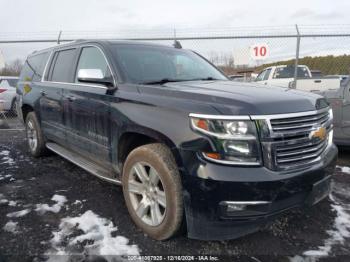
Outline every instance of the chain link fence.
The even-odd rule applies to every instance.
[[[130,30],[114,32],[106,31],[93,32],[89,31],[73,31],[30,33],[0,33],[0,49],[9,54],[17,54],[16,58],[24,59],[27,54],[33,51],[79,39],[123,39],[156,43],[166,45],[173,45],[175,40],[179,41],[183,48],[190,49],[200,54],[220,68],[235,81],[255,81],[259,73],[268,67],[278,65],[288,65],[294,72],[289,76],[294,82],[298,80],[297,65],[305,65],[310,69],[313,77],[323,78],[328,77],[339,78],[341,82],[346,79],[350,72],[350,25],[332,25],[310,26],[305,25],[301,26],[251,27],[211,29],[209,28],[195,29]],[[0,94],[0,129],[19,129],[23,128],[18,120],[15,110],[10,110],[2,104],[7,103]]]

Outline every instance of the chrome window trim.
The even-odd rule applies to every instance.
[[[46,62],[43,73],[41,80],[41,82],[45,81],[45,76],[47,72],[47,68],[49,64],[50,60],[51,62],[52,56],[54,52],[52,49],[50,52],[50,54]]]
[[[90,87],[98,88],[107,90],[108,88],[104,86],[95,85],[87,84],[74,83],[62,82],[48,81],[44,81],[41,83],[57,84],[68,85],[72,86],[73,85],[79,86]],[[47,87],[46,85],[45,87]]]
[[[201,118],[206,119],[223,120],[251,120],[251,118],[247,115],[239,115],[241,116],[235,115],[212,115],[204,114],[190,113],[189,116],[191,118]]]
[[[86,86],[100,88],[105,89],[109,89],[105,86],[96,85],[90,84],[84,84],[72,82],[73,83],[65,82],[49,81],[44,79],[45,76],[47,72],[48,63],[49,63],[51,59],[53,54],[56,52],[64,51],[65,50],[72,49],[76,48],[76,49],[80,48],[82,49],[86,47],[94,47],[98,49],[102,54],[112,75],[113,81],[114,86],[116,86],[116,80],[112,70],[110,64],[107,59],[106,56],[103,51],[99,46],[91,44],[85,44],[87,45],[76,46],[78,47],[73,47],[65,49],[59,50],[52,50],[47,62],[45,66],[44,72],[41,81],[43,83],[47,83],[60,84],[71,85]],[[80,60],[80,55],[79,58]],[[79,64],[79,59],[78,62]]]

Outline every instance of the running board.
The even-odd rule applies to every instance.
[[[70,151],[59,145],[55,143],[46,143],[46,147],[50,150],[78,166],[88,172],[101,179],[114,184],[121,185],[121,181],[120,181],[116,179],[109,178],[111,172],[95,164],[84,158],[78,154]]]

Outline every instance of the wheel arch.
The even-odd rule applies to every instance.
[[[35,111],[33,107],[31,105],[27,104],[23,104],[21,108],[21,111],[23,118],[24,123],[28,114],[29,113]]]
[[[170,138],[163,134],[157,131],[151,129],[145,128],[141,128],[137,127],[139,128],[125,130],[118,138],[116,154],[116,159],[115,159],[118,164],[120,170],[122,170],[124,162],[125,162],[126,158],[131,151],[136,148],[140,146],[152,143],[160,143],[164,144],[169,147],[174,157],[176,163],[180,171],[182,169],[183,165],[178,149],[175,144]]]

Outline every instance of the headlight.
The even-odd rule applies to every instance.
[[[212,152],[202,152],[205,158],[217,162],[226,164],[249,165],[260,165],[261,161],[257,130],[255,123],[249,119],[249,117],[235,120],[225,119],[220,119],[220,116],[208,116],[191,114],[190,117],[191,125],[193,129],[209,137],[213,143],[215,150]]]

